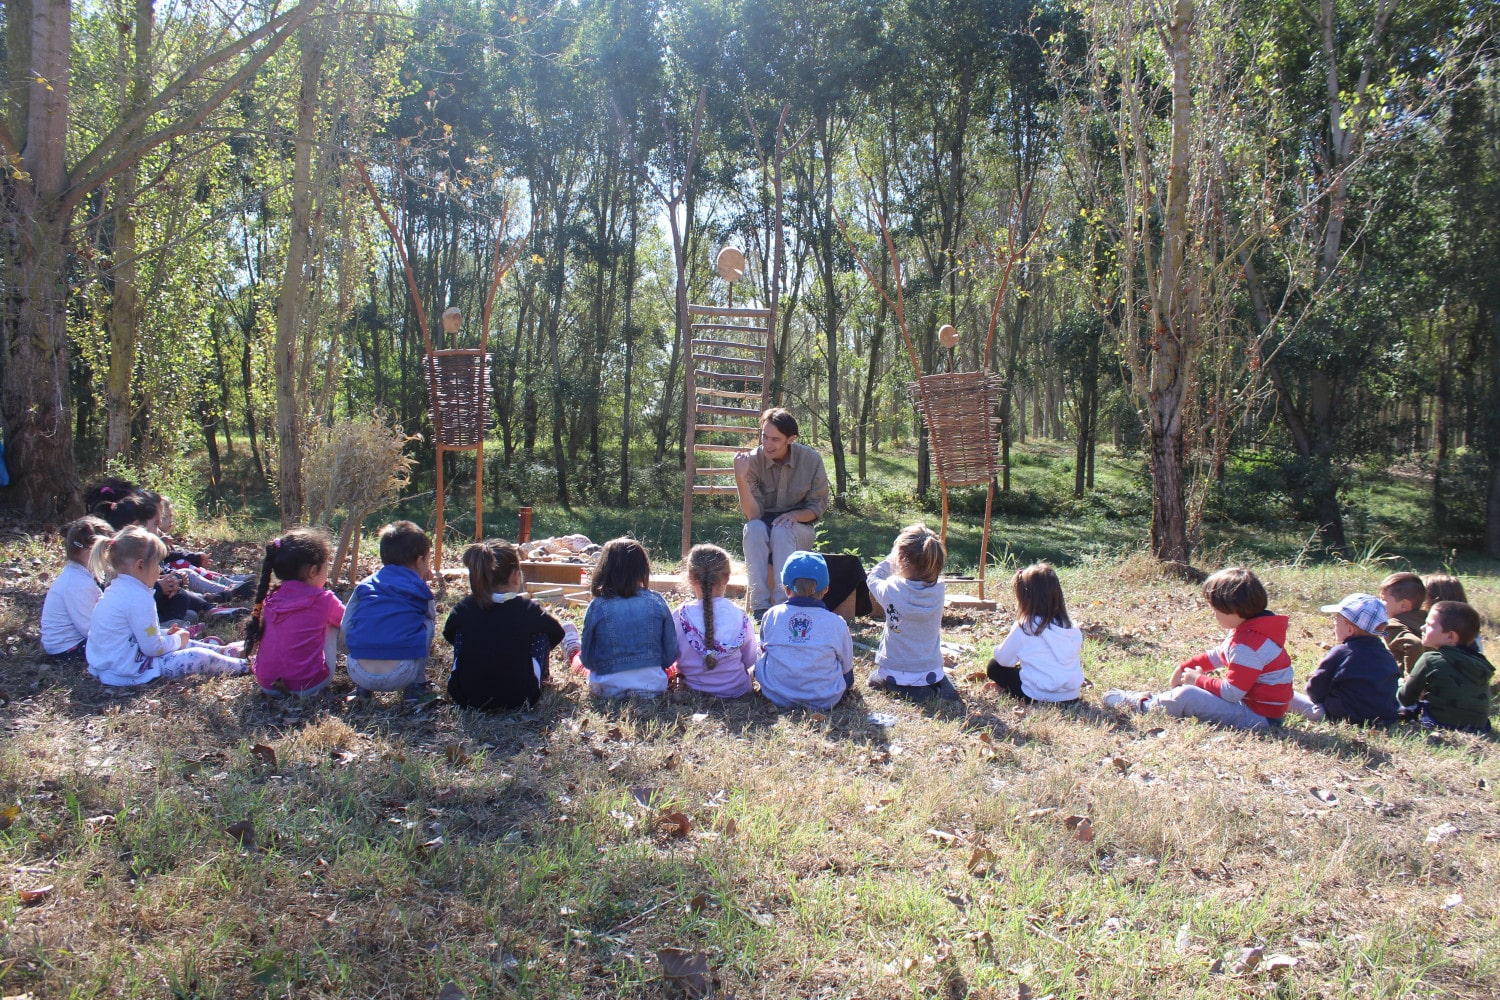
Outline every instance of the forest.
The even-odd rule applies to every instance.
[[[41,519],[76,510],[81,482],[100,471],[194,458],[203,495],[215,496],[230,460],[248,461],[287,524],[307,519],[308,442],[339,422],[376,419],[402,428],[421,477],[433,472],[422,326],[431,320],[435,347],[478,346],[483,323],[493,361],[487,478],[522,501],[672,508],[682,500],[685,338],[679,303],[727,300],[712,263],[720,246],[740,246],[750,262],[735,301],[777,301],[771,399],[800,415],[804,440],[827,453],[836,503],[847,503],[880,452],[915,452],[917,494],[936,488],[923,427],[908,390],[915,372],[994,370],[1004,494],[1014,451],[1036,436],[1073,443],[1074,496],[1091,492],[1096,447],[1137,455],[1151,501],[1151,553],[1186,563],[1212,512],[1275,503],[1336,553],[1348,546],[1346,489],[1371,469],[1420,476],[1430,496],[1432,537],[1500,556],[1500,82],[1494,5],[1457,0],[777,0],[755,4],[693,0],[397,0],[203,3],[178,0],[5,0],[0,418],[10,482],[0,503]],[[449,305],[463,309],[464,328],[446,341],[435,320]],[[457,457],[450,475],[472,483],[473,460]],[[495,261],[509,252],[516,264],[495,287]],[[961,333],[951,349],[937,338],[946,323]]]

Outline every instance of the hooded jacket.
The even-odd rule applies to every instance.
[[[406,566],[385,565],[356,586],[342,619],[343,636],[349,654],[361,660],[401,660],[426,658],[435,629],[435,600],[431,590],[415,571]]]
[[[905,686],[925,686],[939,683],[945,675],[941,643],[941,621],[945,597],[945,588],[942,582],[928,583],[895,575],[888,559],[875,566],[866,579],[873,599],[884,611],[884,628],[875,659],[877,678]]]
[[[1224,677],[1206,673],[1197,679],[1196,686],[1232,703],[1241,703],[1266,719],[1280,719],[1285,715],[1293,695],[1293,671],[1291,659],[1285,648],[1288,618],[1265,610],[1258,616],[1245,620],[1231,632],[1222,645],[1188,660],[1186,665],[1208,670],[1226,669]]]
[[[329,628],[339,628],[345,607],[331,591],[314,587],[300,580],[282,582],[266,599],[263,608],[263,636],[258,645],[254,659],[253,670],[258,683],[263,687],[270,688],[281,679],[292,692],[302,691],[320,684],[329,674],[331,666],[325,660],[325,644]]]
[[[1480,730],[1489,730],[1489,686],[1495,667],[1473,646],[1450,645],[1430,650],[1420,657],[1398,695],[1402,705],[1415,706],[1425,698],[1427,715],[1439,725]]]

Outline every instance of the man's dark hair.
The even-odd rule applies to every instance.
[[[1215,609],[1226,614],[1233,614],[1245,619],[1254,618],[1266,610],[1268,603],[1267,594],[1262,584],[1250,570],[1239,567],[1231,567],[1219,571],[1209,576],[1203,585],[1203,595]]]
[[[379,554],[383,564],[410,567],[419,559],[431,551],[431,542],[419,526],[411,521],[401,520],[386,525],[381,531],[379,537]]]
[[[789,438],[799,436],[799,427],[796,419],[788,410],[778,407],[773,407],[762,412],[759,422],[761,426],[769,423],[781,433]]]

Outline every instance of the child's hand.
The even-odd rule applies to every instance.
[[[1199,678],[1203,676],[1205,672],[1196,668],[1180,668],[1180,679],[1175,682],[1173,686],[1182,685],[1191,685],[1196,686]]]

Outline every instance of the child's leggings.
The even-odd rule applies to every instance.
[[[194,640],[182,649],[153,658],[153,665],[159,668],[161,677],[169,679],[179,678],[191,674],[240,674],[248,672],[249,666],[246,659],[226,654],[220,646]]]

